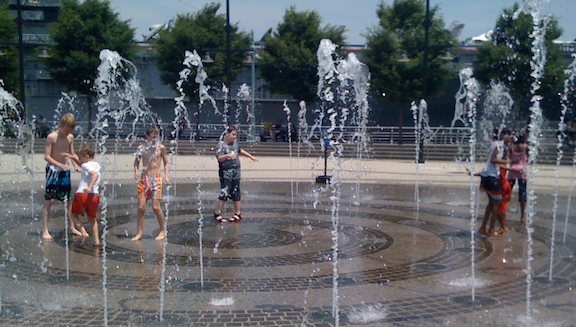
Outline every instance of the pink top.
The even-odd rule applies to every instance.
[[[528,169],[527,161],[526,144],[520,144],[519,146],[513,145],[509,148],[511,149],[510,154],[510,161],[512,162],[518,159],[518,162],[510,165],[510,168],[523,169],[523,173],[519,173],[514,171],[508,171],[507,179],[510,180],[523,179],[527,179],[527,167]],[[516,152],[518,146],[520,148],[520,152]]]

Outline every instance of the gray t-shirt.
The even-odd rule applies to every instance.
[[[221,141],[217,145],[216,158],[217,157],[227,154],[234,153],[238,154],[236,159],[228,159],[222,162],[219,162],[219,169],[221,170],[240,169],[240,162],[239,155],[241,150],[237,141],[228,144]]]

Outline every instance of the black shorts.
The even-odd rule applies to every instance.
[[[241,201],[240,183],[240,179],[239,170],[235,169],[230,169],[228,170],[222,170],[219,172],[220,178],[220,185],[221,191],[218,199],[226,202],[229,198],[233,201]]]
[[[481,184],[480,188],[486,192],[490,198],[494,199],[495,200],[502,200],[503,189],[499,181],[498,177],[490,176],[481,176]]]

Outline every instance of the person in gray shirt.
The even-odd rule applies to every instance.
[[[241,177],[240,168],[240,161],[238,155],[242,155],[247,157],[256,162],[259,160],[246,151],[241,149],[237,141],[237,129],[233,126],[229,126],[224,134],[224,139],[219,142],[216,151],[216,156],[219,164],[220,192],[214,214],[214,219],[218,222],[237,222],[241,220],[241,202],[240,181]],[[234,211],[234,215],[228,220],[222,217],[222,213],[225,203],[229,198],[233,201]]]

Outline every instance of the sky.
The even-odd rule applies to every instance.
[[[275,28],[283,18],[286,9],[294,5],[297,11],[314,10],[319,13],[323,25],[345,26],[347,44],[364,44],[367,30],[377,25],[376,7],[382,1],[390,6],[393,0],[230,0],[230,22],[238,25],[241,30],[254,33],[254,37],[257,41],[271,27]],[[148,34],[150,25],[166,23],[180,14],[196,12],[206,4],[212,2],[221,3],[220,13],[226,14],[226,0],[205,1],[201,0],[109,0],[113,9],[119,13],[121,19],[131,21],[131,26],[135,28],[137,40],[141,40],[143,34]],[[466,24],[459,38],[461,40],[480,35],[493,28],[503,8],[511,7],[516,1],[512,0],[430,0],[430,6],[438,6],[447,28],[454,21]],[[551,0],[543,4],[542,14],[552,14],[558,19],[560,27],[565,31],[559,40],[568,41],[576,39],[576,0]]]

